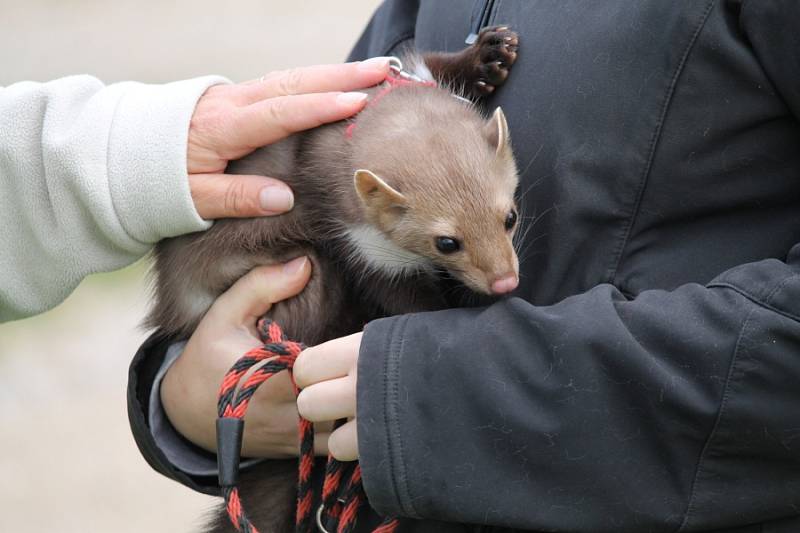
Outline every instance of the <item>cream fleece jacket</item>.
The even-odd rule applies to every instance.
[[[192,203],[188,183],[186,158],[189,123],[198,99],[210,85],[228,82],[222,77],[205,77],[162,85],[124,82],[106,86],[91,76],[73,76],[46,83],[22,82],[0,89],[0,323],[43,312],[64,300],[85,276],[94,272],[116,270],[140,258],[160,239],[207,228],[211,224],[199,217]]]

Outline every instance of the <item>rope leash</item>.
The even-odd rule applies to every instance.
[[[291,374],[295,360],[304,347],[301,343],[290,341],[275,322],[263,318],[257,324],[258,332],[264,344],[247,352],[227,371],[220,388],[218,398],[217,441],[218,451],[219,481],[229,517],[235,528],[242,533],[259,533],[246,515],[238,491],[238,474],[245,415],[253,395],[260,385],[285,369]],[[366,500],[361,478],[361,467],[355,462],[340,462],[329,456],[327,461],[322,492],[322,503],[314,514],[312,510],[313,503],[314,435],[312,423],[300,417],[299,428],[301,445],[298,472],[298,488],[295,533],[311,533],[314,522],[322,533],[352,533],[355,529],[358,511]],[[372,533],[394,533],[399,525],[399,519],[388,517]],[[250,368],[268,359],[272,359],[253,372],[236,392],[236,387]],[[292,376],[295,394],[299,392]]]

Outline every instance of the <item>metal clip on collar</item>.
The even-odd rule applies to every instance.
[[[390,69],[394,75],[402,79],[410,80],[416,82],[421,83],[425,83],[426,81],[415,74],[405,71],[402,61],[398,58],[392,55],[389,59],[389,65]]]

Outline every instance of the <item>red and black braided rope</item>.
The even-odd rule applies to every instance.
[[[258,387],[273,376],[285,370],[291,371],[295,361],[304,346],[288,339],[275,322],[262,318],[258,324],[258,330],[264,344],[249,351],[234,364],[224,378],[219,391],[217,428],[220,483],[228,514],[234,527],[242,533],[259,533],[246,516],[237,488],[239,459],[244,425],[244,417],[252,397]],[[322,504],[318,521],[328,533],[352,533],[355,529],[358,510],[366,500],[361,479],[361,469],[357,463],[344,463],[328,457],[322,493]],[[314,463],[314,442],[313,423],[301,418],[299,424],[301,444],[298,472],[298,491],[295,533],[310,533],[314,524],[312,478]],[[372,533],[394,533],[399,525],[398,519],[387,518]],[[248,371],[265,360],[269,360],[254,371],[237,390],[237,386]]]

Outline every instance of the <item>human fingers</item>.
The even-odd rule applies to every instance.
[[[265,77],[264,81],[257,81],[246,84],[212,86],[199,99],[191,119],[187,144],[187,170],[189,174],[221,173],[229,162],[297,131],[344,119],[360,111],[366,102],[366,95],[349,91],[372,86],[383,80],[388,72],[388,58],[375,58],[371,61],[341,65],[326,65],[286,71]]]
[[[299,415],[307,420],[314,422],[328,421],[355,416],[356,402],[356,381],[350,377],[344,377],[315,384],[301,391],[297,398],[297,407]]]
[[[219,297],[207,313],[214,317],[218,322],[232,326],[251,325],[260,317],[269,310],[272,304],[298,294],[306,285],[311,273],[311,265],[307,257],[300,257],[283,264],[256,267],[234,283],[234,285]]]
[[[242,456],[275,458],[298,457],[300,450],[300,441],[298,432],[299,420],[295,395],[288,374],[282,372],[269,380],[256,391],[245,419],[244,436],[242,447]],[[314,449],[316,455],[328,455],[327,440],[333,428],[333,421],[324,421],[314,424]],[[261,393],[267,386],[275,384],[279,379],[282,383],[265,394]],[[288,386],[288,394],[284,384],[284,380]]]
[[[357,419],[352,419],[334,431],[328,439],[328,447],[331,455],[336,459],[340,461],[353,461],[359,459],[357,432]]]
[[[237,109],[233,123],[231,144],[253,149],[273,143],[297,132],[344,119],[360,111],[366,103],[367,94],[358,92],[327,92],[271,98]]]
[[[209,174],[189,174],[189,182],[191,194],[196,210],[202,219],[254,217],[280,214],[293,208],[294,199],[291,189],[282,182],[273,178],[251,175]]]
[[[261,409],[262,412],[253,412],[252,406],[246,418],[241,454],[247,457],[262,457],[276,459],[298,457],[300,453],[300,440],[298,430],[298,414],[294,403],[277,404],[272,400],[266,409]],[[329,423],[314,424],[314,454],[320,456],[324,456],[328,454],[327,442],[333,425]]]
[[[295,382],[299,388],[304,389],[316,383],[345,376],[352,371],[357,361],[362,336],[361,332],[352,335],[335,339],[309,348],[301,352],[294,364],[293,373]]]
[[[312,66],[272,72],[259,79],[232,87],[240,94],[243,102],[248,104],[269,98],[280,96],[339,91],[352,91],[373,86],[384,80],[389,71],[389,57],[376,57],[360,62]]]

